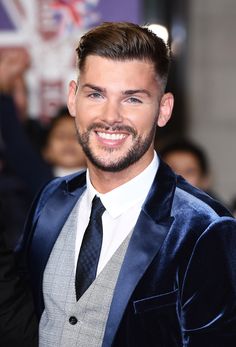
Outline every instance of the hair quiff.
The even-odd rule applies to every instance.
[[[149,61],[153,63],[158,77],[160,79],[163,89],[165,89],[168,75],[170,60],[170,50],[163,40],[146,27],[142,27],[134,23],[122,22],[105,22],[89,31],[81,37],[79,44],[76,50],[78,55],[78,67],[80,71],[83,71],[87,55],[95,55],[106,58],[119,61],[136,59]]]

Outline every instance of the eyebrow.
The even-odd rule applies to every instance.
[[[104,92],[106,91],[105,88],[102,88],[92,84],[87,83],[83,85],[82,84],[82,89],[89,88],[94,90],[98,92]]]
[[[127,90],[123,92],[124,95],[128,95],[139,94],[145,94],[150,97],[151,95],[151,94],[148,90],[144,89],[137,89],[133,90]]]

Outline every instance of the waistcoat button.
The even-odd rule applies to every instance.
[[[78,321],[76,317],[75,316],[71,316],[69,319],[69,323],[72,325],[75,325]]]

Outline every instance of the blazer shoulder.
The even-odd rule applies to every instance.
[[[84,170],[67,176],[54,178],[45,185],[44,185],[35,198],[29,211],[26,221],[23,234],[18,246],[17,247],[16,251],[20,254],[24,248],[27,248],[27,245],[30,239],[35,226],[40,215],[42,210],[50,199],[56,193],[61,190],[65,192],[65,194],[72,194],[78,187],[85,186],[86,182],[86,175]]]
[[[232,217],[232,215],[228,209],[220,202],[203,191],[195,187],[190,184],[180,176],[177,176],[177,183],[175,195],[176,201],[179,205],[181,199],[181,203],[185,203],[191,208],[195,210],[199,210],[205,211],[206,214],[212,214],[220,217],[225,216]]]
[[[84,170],[62,177],[57,177],[48,182],[41,190],[36,197],[33,203],[31,211],[33,211],[34,216],[32,220],[35,221],[38,217],[40,213],[40,212],[45,205],[49,199],[58,189],[62,189],[67,192],[72,192],[78,186],[81,184],[85,184],[85,181],[86,175]]]

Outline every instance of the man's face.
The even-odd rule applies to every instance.
[[[133,164],[137,166],[147,166],[153,157],[153,140],[155,132],[156,124],[163,126],[163,116],[160,116],[162,120],[158,123],[160,110],[159,104],[161,97],[159,84],[156,77],[153,64],[138,60],[115,61],[97,56],[88,56],[86,59],[85,68],[81,73],[77,90],[73,81],[70,86],[69,104],[68,104],[71,114],[76,117],[76,122],[78,133],[78,137],[83,149],[89,160],[94,166],[105,171],[117,172],[122,170]]]

